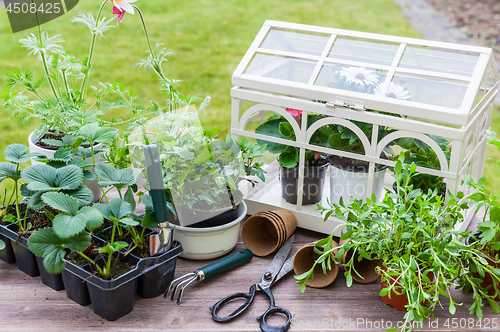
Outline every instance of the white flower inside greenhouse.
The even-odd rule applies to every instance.
[[[349,83],[354,83],[360,85],[364,85],[368,86],[373,84],[377,84],[379,80],[377,74],[372,70],[367,69],[364,67],[349,67],[341,70],[340,73]]]
[[[411,96],[407,90],[407,89],[393,82],[390,82],[389,86],[385,94],[385,96],[389,98],[393,98],[405,100],[410,100]],[[381,84],[380,84],[375,87],[375,95],[383,95],[383,93],[381,89]]]

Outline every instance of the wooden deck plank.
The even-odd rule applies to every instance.
[[[74,331],[93,331],[97,330],[116,331],[157,331],[162,330],[197,331],[255,331],[259,329],[256,317],[262,314],[269,304],[265,295],[258,295],[255,302],[245,314],[234,321],[226,324],[220,324],[213,321],[208,307],[224,296],[239,291],[247,291],[251,284],[259,281],[272,257],[262,258],[254,257],[252,261],[225,274],[192,285],[186,290],[181,306],[167,298],[142,299],[137,296],[134,311],[114,322],[109,322],[94,314],[91,306],[82,307],[67,298],[64,290],[57,292],[42,284],[40,277],[31,278],[17,269],[17,265],[0,262],[0,274],[2,278],[0,285],[0,331]],[[331,330],[356,331],[383,331],[385,327],[403,320],[404,313],[393,309],[382,302],[378,294],[381,285],[378,281],[368,285],[355,284],[350,288],[346,288],[342,268],[337,279],[332,285],[323,289],[308,288],[302,295],[291,273],[273,286],[272,290],[275,296],[276,304],[288,309],[293,315],[292,331]],[[445,308],[436,310],[437,321],[427,320],[419,331],[500,331],[500,316],[496,315],[487,303],[484,308],[483,329],[477,326],[478,319],[468,314],[468,308],[472,302],[471,296],[452,290],[457,301],[464,303],[452,317]],[[292,253],[296,252],[302,245],[324,237],[324,235],[310,231],[298,229]],[[178,259],[175,277],[194,271],[209,262]],[[243,249],[245,245],[240,241],[234,251]],[[456,318],[458,328],[453,328],[451,318]],[[484,323],[489,322],[489,326],[484,329]]]

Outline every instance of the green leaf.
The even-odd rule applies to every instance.
[[[87,222],[87,218],[82,214],[78,214],[74,216],[67,215],[63,214],[57,214],[53,221],[53,228],[57,235],[63,238],[68,238],[73,236],[81,232],[85,229]]]
[[[82,207],[79,212],[79,214],[84,216],[86,219],[86,228],[90,230],[94,229],[101,226],[103,222],[103,216],[101,212],[95,208],[86,206],[87,207]]]
[[[92,206],[92,207],[98,210],[99,210],[104,217],[109,220],[112,215],[109,205],[105,204],[97,203]]]
[[[4,152],[5,160],[9,161],[13,163],[18,164],[24,163],[30,161],[31,157],[43,156],[42,154],[38,153],[29,153],[29,149],[25,145],[19,144],[11,144],[6,148]]]
[[[77,135],[89,141],[93,142],[106,143],[114,139],[118,133],[118,129],[109,127],[101,127],[96,123],[91,123],[81,127]]]
[[[28,167],[21,171],[21,176],[29,182],[28,189],[33,191],[42,190],[46,191],[53,190],[68,190],[77,189],[81,184],[83,180],[83,173],[81,169],[74,165],[70,165],[57,169],[47,165],[34,165]]]
[[[92,191],[87,187],[83,185],[81,185],[78,189],[65,191],[66,194],[77,199],[78,202],[80,207],[89,205],[93,202],[94,198]]]
[[[65,238],[66,246],[71,250],[77,252],[83,251],[90,245],[91,239],[91,235],[86,232],[82,232],[70,238],[66,239]]]
[[[298,165],[299,159],[299,157],[297,149],[291,148],[292,149],[287,149],[286,151],[281,153],[279,156],[279,162],[281,166],[289,168],[292,168]]]
[[[279,124],[279,131],[281,135],[289,139],[294,139],[295,137],[295,133],[292,126],[289,122],[285,121],[284,121]]]
[[[126,217],[128,214],[133,213],[132,206],[128,203],[119,198],[113,198],[109,203],[109,207],[113,216],[119,219]]]
[[[136,207],[136,203],[135,198],[133,193],[132,188],[129,187],[126,192],[124,196],[124,201],[125,201],[131,205],[132,212],[133,211],[135,211]]]
[[[116,185],[123,186],[131,186],[135,184],[140,173],[140,170],[134,168],[130,168],[119,170],[108,164],[99,163],[95,165],[94,170],[95,173],[99,179],[99,186],[103,187]]]
[[[57,170],[56,180],[55,181],[55,185],[59,188],[67,190],[77,189],[81,184],[83,180],[83,173],[82,169],[75,165],[68,165]]]
[[[20,176],[18,175],[20,174],[16,173],[16,168],[17,168],[15,164],[4,162],[0,162],[0,176],[3,178],[16,178]]]
[[[41,198],[44,203],[57,210],[62,211],[71,215],[71,216],[75,216],[78,212],[79,205],[77,199],[62,193],[56,192],[50,192],[43,194]]]
[[[44,258],[44,266],[49,273],[59,273],[64,267],[64,257],[66,253],[64,249],[64,243],[57,235],[52,228],[44,228],[33,233],[29,239],[28,246],[31,251],[36,255]]]

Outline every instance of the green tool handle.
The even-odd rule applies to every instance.
[[[207,265],[198,270],[204,273],[205,279],[207,279],[218,274],[228,271],[247,262],[251,261],[253,257],[253,253],[248,249],[244,249]]]

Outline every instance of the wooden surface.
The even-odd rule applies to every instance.
[[[231,323],[221,324],[212,321],[209,306],[225,296],[238,291],[247,291],[251,284],[259,281],[273,257],[260,258],[255,256],[252,261],[225,274],[191,285],[185,292],[182,304],[178,305],[168,297],[145,299],[137,297],[134,309],[131,313],[113,322],[109,322],[94,314],[91,306],[82,307],[67,298],[64,290],[57,292],[42,284],[40,277],[31,278],[17,269],[17,265],[0,262],[0,331],[78,331],[82,330],[131,331],[181,330],[186,331],[256,331],[260,329],[255,318],[263,313],[269,303],[263,294],[256,295],[256,300],[246,313]],[[396,310],[384,304],[378,294],[380,287],[379,281],[369,285],[355,284],[350,288],[346,287],[342,269],[338,277],[333,284],[323,289],[308,288],[304,294],[300,293],[298,284],[294,281],[292,272],[277,283],[272,288],[277,305],[288,309],[293,315],[292,331],[314,330],[373,331],[380,331],[403,320],[404,313]],[[436,310],[436,320],[424,322],[423,328],[415,331],[500,331],[500,315],[495,315],[487,303],[484,308],[484,317],[480,328],[478,319],[468,314],[468,308],[472,302],[471,297],[452,290],[455,300],[464,303],[452,317],[445,308]],[[323,235],[309,231],[297,229],[292,255],[303,245],[323,237]],[[175,277],[191,272],[209,262],[178,259]],[[234,251],[245,248],[243,243],[239,242]]]

